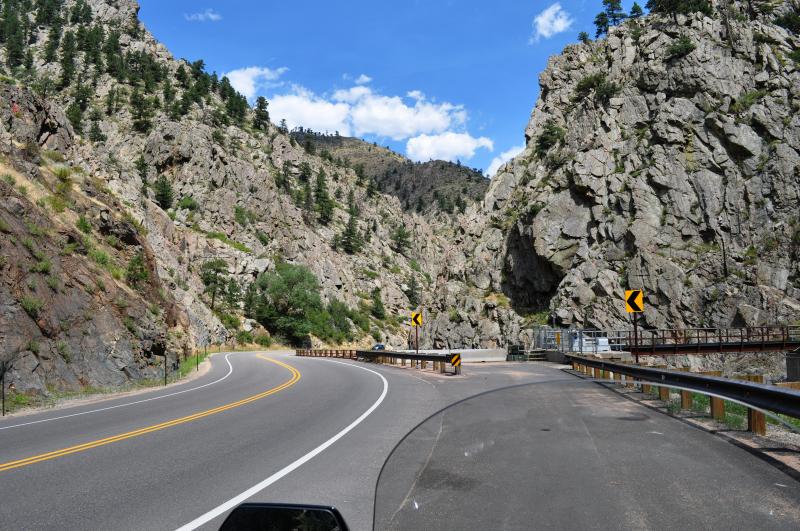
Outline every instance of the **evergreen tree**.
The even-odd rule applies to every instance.
[[[60,23],[51,25],[48,35],[47,42],[44,49],[44,56],[43,58],[46,63],[50,63],[56,61],[56,54],[59,48],[62,28]]]
[[[163,210],[168,210],[172,205],[174,201],[174,194],[172,186],[165,176],[161,175],[154,184],[155,196],[156,201]]]
[[[83,133],[82,132],[82,126],[83,112],[79,104],[75,100],[66,108],[66,115],[72,125],[74,130],[79,134]]]
[[[163,83],[162,95],[165,108],[171,108],[175,100],[175,93],[170,80],[168,76]]]
[[[312,171],[310,165],[306,162],[302,162],[299,168],[300,172],[299,179],[304,182],[306,182],[310,180],[312,176]]]
[[[140,178],[144,189],[147,186],[148,176],[148,166],[142,154],[135,160],[134,165]]]
[[[312,193],[310,181],[305,181],[304,185],[303,194],[303,208],[308,214],[314,210],[314,198]]]
[[[24,32],[16,11],[12,11],[13,8],[11,3],[6,0],[5,5],[3,24],[6,53],[6,62],[8,67],[12,69],[23,64],[25,53],[25,43]],[[26,16],[23,12],[23,17]]]
[[[410,232],[401,224],[396,227],[392,234],[393,247],[395,251],[401,254],[405,254],[410,245]]]
[[[409,278],[407,288],[404,292],[408,298],[411,308],[416,308],[420,305],[419,286],[415,276],[413,275]]]
[[[211,309],[214,309],[217,293],[223,291],[227,285],[227,274],[228,266],[224,259],[217,258],[204,262],[201,266],[200,276],[205,286],[204,293],[211,293]]]
[[[633,19],[637,19],[643,16],[644,14],[642,8],[638,3],[639,2],[634,2],[629,15],[629,18]]]
[[[95,109],[91,115],[91,121],[92,123],[89,134],[89,139],[94,142],[102,142],[106,140],[106,136],[102,132],[99,125],[100,117],[100,112]]]
[[[69,86],[75,75],[75,65],[76,47],[75,36],[73,32],[67,31],[64,35],[61,45],[61,56],[60,60],[61,68],[61,73],[60,86],[63,88]]]
[[[316,208],[319,215],[319,220],[323,225],[327,225],[332,220],[334,212],[334,204],[329,194],[326,181],[326,176],[324,170],[320,169],[317,177],[315,191],[315,198]]]
[[[621,0],[603,0],[603,4],[605,7],[605,11],[610,25],[615,26],[627,18],[627,16],[621,6]]]
[[[130,285],[137,289],[141,287],[141,283],[146,282],[149,278],[149,271],[146,264],[143,251],[139,251],[129,262],[126,271],[126,278]]]
[[[609,25],[608,15],[604,12],[600,12],[596,17],[594,21],[596,28],[596,38],[599,38],[603,35],[608,33]]]
[[[386,312],[381,297],[381,293],[380,289],[376,287],[372,290],[371,297],[372,304],[371,307],[371,312],[374,317],[380,320],[386,319]]]
[[[588,33],[584,31],[583,31],[579,33],[578,38],[579,41],[584,44],[587,44],[591,42],[591,39]]]
[[[358,229],[358,220],[357,216],[351,213],[345,229],[341,236],[341,246],[344,251],[349,254],[354,254],[359,252],[362,247],[362,240],[361,235]]]
[[[125,76],[125,70],[124,59],[119,39],[120,35],[118,31],[111,31],[103,46],[103,51],[105,55],[105,60],[107,71],[111,76],[118,80],[122,80]]]
[[[260,130],[265,130],[268,128],[269,120],[268,103],[265,97],[259,96],[256,101],[253,120],[253,128]]]
[[[377,193],[377,187],[376,183],[374,179],[370,177],[368,180],[366,192],[367,197],[371,198],[375,196]]]
[[[153,113],[150,100],[141,94],[138,87],[134,87],[129,100],[133,122],[133,126],[136,131],[143,133],[148,133],[152,125],[151,121]]]

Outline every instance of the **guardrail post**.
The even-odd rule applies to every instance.
[[[670,398],[670,390],[668,387],[660,386],[658,388],[658,395],[660,400],[667,402]],[[658,365],[653,368],[663,369],[667,369],[667,365]]]
[[[759,435],[766,435],[766,416],[760,411],[754,409],[748,408],[747,412],[748,428],[747,428],[749,432]],[[748,375],[739,379],[750,381],[756,383],[764,383],[764,379],[763,375]]]
[[[710,413],[713,419],[718,420],[723,420],[725,416],[725,409],[724,400],[716,397],[710,396]],[[711,376],[715,376],[719,377],[723,375],[721,371],[704,371],[699,374]]]
[[[686,390],[680,390],[681,400],[681,410],[688,410],[692,408],[693,402],[693,397],[691,392]],[[690,369],[687,367],[676,369],[685,372],[690,372]]]

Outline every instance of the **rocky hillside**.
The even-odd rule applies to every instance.
[[[323,307],[314,314],[312,342],[371,344],[375,339],[403,345],[408,337],[403,324],[408,313],[430,290],[446,224],[423,222],[418,214],[404,212],[401,202],[370,187],[350,165],[309,153],[270,121],[266,108],[253,110],[225,79],[206,71],[202,61],[177,60],[138,22],[136,0],[48,0],[34,4],[20,0],[5,0],[2,11],[0,133],[3,145],[2,257],[3,314],[0,318],[0,352],[15,365],[11,380],[19,390],[114,384],[151,376],[152,356],[165,351],[171,361],[202,345],[265,333],[246,304],[255,278],[283,263],[307,266],[319,284]]]
[[[373,179],[378,190],[398,198],[405,209],[423,213],[444,212],[448,213],[463,212],[468,204],[482,200],[490,182],[479,170],[466,167],[460,164],[440,160],[417,163],[387,148],[355,138],[319,134],[306,130],[292,132],[292,137],[308,151],[318,154],[324,158],[345,161],[353,167],[359,177],[369,183]]]
[[[470,208],[462,219],[457,244],[467,251],[462,261],[447,263],[435,299],[443,302],[427,332],[438,344],[488,344],[524,337],[529,326],[555,320],[556,324],[626,328],[628,319],[621,302],[626,288],[643,288],[646,294],[643,321],[647,327],[732,326],[798,322],[800,315],[800,50],[798,6],[789,2],[718,2],[712,2],[709,13],[655,14],[613,27],[606,39],[568,46],[560,56],[552,57],[540,77],[541,93],[526,131],[527,149],[497,173],[480,208]]]

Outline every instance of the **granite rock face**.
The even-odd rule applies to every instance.
[[[628,319],[622,301],[625,288],[644,288],[646,295],[643,322],[647,328],[737,326],[798,322],[800,310],[800,65],[788,56],[800,48],[800,37],[773,23],[774,13],[744,17],[744,3],[715,3],[713,16],[648,17],[613,28],[605,40],[568,46],[561,55],[552,57],[540,77],[541,93],[526,130],[527,149],[495,174],[482,206],[460,219],[465,261],[443,269],[436,297],[442,312],[428,332],[437,344],[494,344],[524,340],[529,327],[547,322],[566,326],[627,327]],[[446,315],[449,295],[463,307],[476,306],[476,313]],[[670,47],[681,38],[690,40],[694,48],[682,57],[671,55]],[[498,327],[482,325],[488,319]]]

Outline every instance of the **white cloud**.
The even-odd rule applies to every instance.
[[[574,20],[561,6],[560,3],[554,3],[536,16],[533,20],[533,25],[534,33],[531,37],[529,43],[536,43],[540,38],[549,38],[570,28]]]
[[[251,66],[234,70],[225,74],[229,79],[232,86],[239,92],[250,100],[255,97],[257,90],[269,87],[273,81],[275,81],[289,69],[284,67],[274,69],[263,67]]]
[[[473,157],[477,149],[482,148],[493,150],[493,142],[488,138],[484,137],[476,138],[466,133],[445,132],[437,135],[430,135],[424,134],[409,139],[405,150],[409,158],[418,161],[426,161],[432,159],[437,159],[453,161],[457,159],[469,159]]]
[[[367,74],[361,74],[355,81],[356,84],[361,85],[370,83],[373,79],[371,77],[366,75]]]
[[[351,136],[351,128],[348,122],[350,107],[347,103],[341,102],[335,103],[317,96],[303,87],[295,86],[290,94],[277,95],[270,98],[270,112],[276,122],[284,118],[290,128],[301,126],[317,131],[332,133],[336,131],[345,136]]]
[[[207,7],[204,11],[195,13],[189,14],[184,13],[185,20],[195,22],[205,22],[207,21],[216,22],[222,19],[222,15]]]
[[[523,144],[518,146],[515,146],[501,153],[492,159],[486,171],[486,175],[491,178],[503,164],[515,157],[525,149],[525,145]]]
[[[464,131],[468,113],[462,106],[446,102],[429,101],[421,91],[415,90],[408,92],[406,97],[381,95],[366,85],[357,85],[335,91],[331,94],[319,95],[299,85],[294,85],[288,93],[274,94],[270,97],[270,114],[276,122],[284,118],[291,129],[300,126],[316,131],[331,133],[336,131],[345,136],[358,136],[373,135],[398,141],[407,140],[407,153],[415,160],[441,159],[450,160],[472,158],[478,148],[493,150],[493,142],[487,137],[474,138]]]

